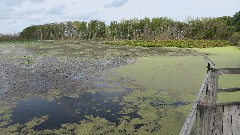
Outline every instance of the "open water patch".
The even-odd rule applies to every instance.
[[[61,124],[66,124],[79,123],[79,121],[86,119],[85,115],[86,116],[92,115],[94,118],[98,116],[107,119],[109,122],[116,123],[117,126],[121,122],[119,118],[126,116],[130,116],[130,120],[134,118],[141,118],[141,116],[137,114],[137,111],[132,112],[127,114],[121,114],[120,112],[125,106],[119,104],[119,101],[115,101],[113,97],[118,97],[120,96],[119,92],[100,92],[92,93],[86,92],[79,95],[79,98],[73,98],[65,96],[61,97],[60,99],[56,99],[52,101],[47,101],[46,99],[39,97],[34,97],[30,99],[24,100],[19,101],[16,106],[12,111],[12,118],[11,116],[12,122],[7,126],[13,125],[19,123],[24,124],[30,121],[35,118],[47,115],[48,119],[39,125],[37,125],[32,129],[36,130],[55,129],[61,128]],[[134,109],[137,110],[137,108]]]

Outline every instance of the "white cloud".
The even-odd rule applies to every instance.
[[[113,0],[113,2],[109,4],[107,4],[103,7],[107,8],[116,7],[120,7],[127,3],[129,0]]]
[[[80,14],[76,15],[72,15],[68,14],[63,17],[64,18],[66,18],[68,20],[77,21],[75,20],[88,21],[93,20],[99,18],[97,19],[101,19],[96,16],[100,13],[98,12],[92,12],[90,13]]]
[[[25,2],[25,1],[29,1],[35,3],[41,3],[45,1],[43,0],[1,0],[1,4],[2,3],[7,6],[10,7],[16,6],[17,5],[18,6]]]
[[[40,3],[44,2],[44,0],[29,0],[36,3]]]
[[[27,20],[28,19],[31,21],[39,21],[43,19],[44,19],[44,18],[43,14],[35,14],[27,16]]]
[[[2,7],[4,8],[1,7],[2,10],[0,12],[0,20],[4,20],[10,18],[9,14],[10,16],[14,10],[10,8]]]
[[[45,14],[55,15],[59,15],[63,14],[63,9],[64,11],[65,5],[63,4],[61,4],[55,7],[53,7],[45,12],[47,13]]]
[[[124,18],[125,19],[129,19],[135,17],[139,18],[150,17],[148,18],[157,17],[169,17],[178,20],[184,21],[186,17],[190,16],[195,17],[207,17],[230,16],[239,11],[240,0],[231,0],[231,3],[227,0],[153,0],[149,1],[143,0],[1,0],[0,5],[0,33],[8,33],[19,32],[24,28],[31,25],[48,23],[53,22],[75,21],[77,20],[84,21],[88,21],[97,19],[106,21],[107,23],[114,20],[119,21]]]

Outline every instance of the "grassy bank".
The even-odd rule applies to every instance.
[[[232,45],[227,41],[221,40],[164,40],[146,41],[142,41],[130,40],[128,41],[119,41],[105,42],[106,44],[117,45],[128,45],[135,46],[152,47],[170,47],[187,48],[204,48],[219,47],[228,46]]]

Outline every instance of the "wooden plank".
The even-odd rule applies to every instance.
[[[214,106],[216,103],[217,95],[217,91],[218,83],[219,73],[215,70],[211,70],[211,73],[209,77],[207,87],[205,99],[205,103],[209,103],[209,104]]]
[[[218,92],[233,92],[240,91],[240,87],[236,87],[234,88],[224,88],[218,89]]]
[[[223,107],[225,106],[215,106],[213,110],[212,109],[213,115],[214,116],[210,119],[213,119],[213,130],[212,134],[215,135],[221,135],[223,134],[222,127],[223,123],[222,119],[223,115],[223,109],[224,111]]]
[[[240,74],[240,68],[215,68],[211,70],[215,70],[218,71],[220,75],[223,74]]]
[[[227,106],[236,105],[240,106],[240,101],[236,101],[234,102],[220,103],[216,105],[218,106]]]
[[[212,70],[211,73],[211,74],[208,80],[209,80],[208,83],[208,91],[206,97],[206,102],[210,103],[210,105],[215,105],[216,103],[217,96],[217,92],[218,82],[219,74],[216,70]]]
[[[216,104],[217,96],[218,90],[217,92],[218,87],[219,73],[220,72],[215,72],[215,77],[214,75],[215,79],[214,77],[214,83],[213,94],[214,106]]]
[[[226,135],[239,135],[240,131],[240,110],[239,106],[234,105],[230,105],[228,106],[224,106],[224,111],[222,119],[223,123],[222,128],[223,126],[223,134]]]
[[[205,78],[201,87],[198,93],[196,100],[195,100],[191,109],[187,117],[183,126],[181,130],[180,135],[189,135],[191,131],[192,127],[193,124],[196,118],[195,116],[196,116],[197,109],[198,103],[199,103],[203,93],[207,86],[208,80],[211,74],[211,71],[209,71]]]
[[[200,105],[199,104],[198,109],[200,113],[200,117],[197,118],[201,120],[198,122],[200,122],[198,127],[197,132],[194,133],[197,135],[211,135],[211,132],[212,134],[214,127],[215,129],[214,124],[214,111],[213,111],[215,107],[215,106],[210,105],[204,106],[206,105]]]

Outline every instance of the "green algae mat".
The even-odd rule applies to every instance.
[[[156,48],[147,48],[136,46],[123,46],[105,45],[100,43],[78,42],[41,42],[37,43],[0,43],[0,53],[1,57],[0,62],[1,79],[0,92],[0,128],[1,134],[101,134],[178,134],[206,74],[206,68],[207,64],[203,58],[206,55],[215,62],[216,67],[240,67],[240,49],[237,47],[227,47],[200,49]],[[230,87],[239,86],[240,82],[240,76],[234,75],[225,75],[220,77],[219,86],[223,88]],[[223,102],[238,101],[240,93],[228,94],[218,94],[218,102]]]

